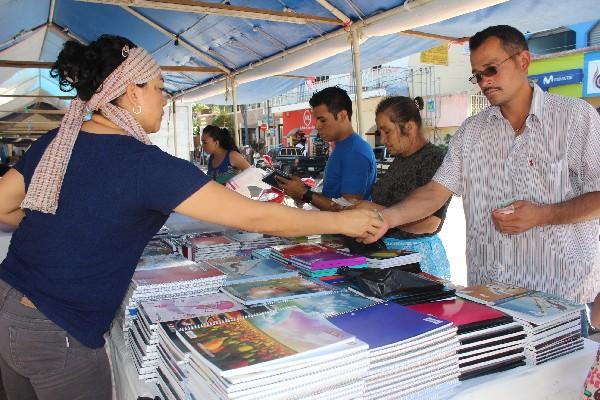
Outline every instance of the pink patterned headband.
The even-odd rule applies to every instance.
[[[104,81],[99,92],[95,93],[89,101],[85,102],[78,98],[73,99],[62,121],[57,135],[48,146],[36,168],[21,207],[46,213],[55,214],[58,207],[58,202],[64,177],[77,136],[87,112],[97,111],[138,140],[146,144],[150,144],[147,134],[129,111],[109,103],[123,94],[130,83],[141,84],[146,83],[160,75],[160,68],[149,53],[138,47],[131,49],[125,47],[122,53],[126,58]]]

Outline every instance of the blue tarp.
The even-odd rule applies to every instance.
[[[90,41],[105,33],[125,36],[154,54],[161,65],[212,66],[210,63],[181,44],[185,40],[197,49],[235,72],[273,55],[284,54],[286,50],[340,29],[339,25],[319,23],[297,24],[136,7],[132,9],[181,38],[180,44],[118,5],[97,4],[73,0],[56,0],[52,23],[84,41]],[[457,37],[468,36],[488,25],[502,23],[511,24],[524,31],[535,31],[600,18],[599,0],[580,0],[568,2],[561,0],[512,0],[506,3],[416,29],[425,32]],[[32,31],[48,22],[50,11],[50,0],[0,0],[0,52],[32,36]],[[391,34],[386,36],[370,37],[361,47],[361,61],[363,68],[381,64],[435,46],[437,41]],[[403,6],[405,0],[328,0],[331,4],[349,17],[354,22],[370,18],[388,10]],[[300,83],[298,79],[266,78],[238,86],[239,103],[256,102],[273,97]],[[307,14],[332,18],[332,14],[315,1],[293,0],[230,0],[231,5]],[[346,52],[287,73],[299,75],[329,75],[350,72],[352,66],[350,51]],[[214,80],[223,74],[166,73],[166,89],[175,94]],[[53,61],[65,39],[65,35],[48,30],[38,60]],[[208,100],[223,102],[225,96],[221,95]],[[0,86],[6,88],[3,81]]]
[[[233,71],[340,28],[340,25],[311,23],[307,25],[227,17],[222,16],[134,7],[135,11],[173,33]],[[124,36],[153,53],[158,62],[164,65],[213,66],[182,45],[176,46],[172,39],[117,5],[90,3],[73,0],[56,0],[52,22],[88,43],[104,33]],[[14,37],[26,39],[26,33],[49,21],[50,0],[21,0],[16,1],[0,1],[0,50],[14,42]],[[277,0],[233,0],[232,5],[280,11],[286,8],[295,13],[334,18],[330,13],[316,2],[299,0],[288,0],[284,2]],[[354,20],[371,16],[402,4],[405,0],[382,0],[375,2],[364,0],[333,0],[329,2]],[[176,93],[208,81],[221,74],[167,73],[166,85],[169,92]],[[40,57],[41,61],[53,61],[57,55],[55,51],[44,51]]]

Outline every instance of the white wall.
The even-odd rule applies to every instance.
[[[468,48],[468,44],[449,44],[448,53],[448,66],[421,63],[420,58],[420,53],[416,53],[408,58],[408,67],[418,71],[419,68],[432,66],[434,71],[433,76],[436,82],[436,95],[442,95],[453,94],[463,92],[475,93],[479,91],[478,85],[473,85],[467,79],[472,75]],[[426,96],[432,94],[424,89],[426,78],[421,79],[420,74],[415,74],[412,96]],[[423,90],[420,89],[423,85]]]
[[[192,112],[192,108],[191,104],[183,104],[177,103],[175,109],[175,119],[171,105],[165,108],[165,113],[162,121],[160,130],[156,133],[150,135],[150,140],[164,151],[177,157],[188,160],[190,159],[190,153],[193,149],[193,142],[192,135],[193,131]]]

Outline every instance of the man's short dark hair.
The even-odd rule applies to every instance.
[[[528,50],[528,44],[523,34],[514,27],[506,25],[499,25],[495,26],[491,26],[477,33],[469,39],[469,47],[470,51],[474,51],[481,46],[484,41],[491,37],[495,37],[500,40],[505,51],[510,54],[525,50]]]
[[[338,87],[328,87],[314,94],[309,101],[310,106],[314,108],[320,105],[326,105],[328,109],[334,116],[337,120],[337,114],[341,111],[346,109],[349,120],[352,115],[352,102],[346,91]]]

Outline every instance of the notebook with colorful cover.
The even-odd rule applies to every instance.
[[[248,198],[258,200],[263,191],[272,187],[261,180],[267,175],[267,172],[259,168],[251,167],[234,176],[226,182],[225,186]]]
[[[492,305],[499,304],[512,298],[527,294],[531,292],[531,290],[516,286],[498,282],[491,283],[467,287],[457,291],[456,295],[463,298],[480,303],[488,305]]]
[[[245,308],[242,304],[234,300],[228,295],[221,293],[214,293],[214,294],[153,301],[142,301],[139,306],[148,317],[152,323],[175,321],[197,317],[207,316],[240,310]]]
[[[203,248],[215,246],[229,245],[235,242],[225,237],[225,235],[221,232],[212,232],[208,233],[189,235],[187,238],[189,244],[196,248]]]
[[[132,280],[136,286],[147,285],[151,285],[172,284],[178,282],[214,278],[225,277],[225,274],[216,268],[206,263],[194,263],[194,265],[180,266],[176,267],[147,270],[139,270],[134,272]]]
[[[512,322],[513,318],[500,311],[487,306],[470,301],[457,298],[455,299],[409,305],[408,308],[416,311],[453,322],[457,327],[459,333],[466,332],[488,326]]]
[[[280,309],[295,306],[307,313],[318,313],[325,317],[343,314],[374,305],[379,303],[368,298],[360,296],[350,292],[344,291],[321,296],[317,299],[309,298],[299,299],[276,303],[268,306],[273,309]]]
[[[393,303],[381,303],[354,312],[328,318],[335,326],[369,344],[369,349],[376,349],[404,341],[415,339],[419,336],[452,327],[452,322],[430,316]]]
[[[184,266],[195,265],[194,262],[178,254],[165,254],[167,255],[145,256],[141,257],[136,267],[136,270],[147,270],[163,268],[168,268],[178,266]]]
[[[419,253],[409,251],[405,250],[383,249],[379,249],[362,254],[369,259],[376,260],[386,260],[395,258],[400,257],[404,257],[408,256],[415,257],[419,255]]]
[[[321,282],[312,281],[299,276],[294,277],[257,282],[250,282],[231,285],[224,288],[225,291],[243,303],[249,305],[287,300],[304,297],[323,295],[336,291],[336,289]]]
[[[366,257],[357,255],[339,252],[324,252],[315,254],[295,255],[290,257],[292,264],[299,264],[314,270],[336,268],[344,266],[349,266],[362,265],[366,264]]]
[[[323,350],[332,345],[338,345],[355,340],[353,336],[337,328],[322,317],[315,314],[309,315],[297,308],[288,308],[273,313],[265,314],[225,324],[185,332],[180,334],[187,346],[202,356],[201,361],[221,375],[227,377],[227,372],[248,367],[260,364],[262,370],[267,367],[266,363],[299,354],[306,354],[315,350]]]
[[[239,242],[245,242],[262,241],[270,239],[279,239],[279,237],[270,235],[253,232],[241,231],[228,231],[224,234],[230,239]]]
[[[583,309],[582,305],[571,302],[543,292],[534,292],[504,302],[496,306],[496,308],[516,318],[532,323],[536,325],[540,325],[564,318],[568,315],[574,313],[579,312]]]
[[[281,245],[271,246],[272,250],[287,259],[293,256],[298,256],[302,255],[315,254],[327,252],[335,252],[336,250],[330,247],[319,244],[313,243],[302,243],[298,244],[286,245]]]
[[[273,311],[270,307],[259,305],[253,306],[243,306],[243,308],[238,310],[204,316],[197,316],[199,317],[181,319],[173,322],[174,328],[179,331],[185,331],[203,327],[217,325],[251,317],[254,316]]]
[[[227,275],[226,285],[236,284],[244,282],[259,281],[296,276],[299,274],[295,271],[271,259],[253,259],[237,257],[232,258],[218,259],[212,259],[207,262]]]

